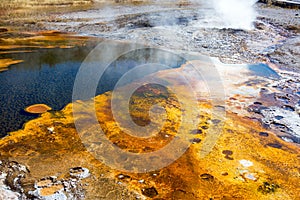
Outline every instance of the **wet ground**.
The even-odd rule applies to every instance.
[[[272,103],[266,106],[276,106],[280,108],[275,114],[271,111],[265,111],[263,115],[261,110],[266,110],[264,106],[254,105],[255,109],[249,108],[245,105],[238,105],[255,114],[251,117],[257,118],[267,127],[272,128],[278,132],[291,132],[294,138],[298,131],[293,131],[297,126],[292,126],[293,122],[288,122],[284,119],[279,121],[270,119],[262,121],[262,118],[278,115],[285,118],[297,119],[299,108],[299,87],[298,83],[299,77],[299,29],[300,25],[299,10],[295,9],[288,9],[260,4],[255,5],[258,15],[253,30],[244,30],[225,28],[213,9],[211,4],[201,1],[190,3],[176,3],[167,1],[162,4],[155,3],[127,4],[120,3],[110,4],[96,4],[92,10],[86,5],[82,7],[60,8],[55,12],[46,9],[44,14],[38,13],[33,9],[28,11],[22,10],[9,13],[12,18],[2,17],[3,24],[23,30],[38,30],[43,29],[64,31],[86,36],[95,36],[101,38],[141,43],[155,47],[170,49],[177,51],[196,52],[206,55],[216,57],[223,63],[245,64],[266,63],[282,77],[273,79],[272,86],[268,89],[261,85],[262,90],[259,94],[265,102],[267,97]],[[8,62],[20,62],[20,60],[11,60],[3,59],[3,65]],[[4,31],[2,38],[11,36]],[[6,39],[2,39],[3,43],[7,43]],[[300,139],[293,138],[296,142]]]
[[[150,124],[149,118],[159,125],[161,117],[147,114],[152,105],[159,104],[166,110],[165,117],[166,121],[159,132],[146,139],[137,139],[126,133],[126,129],[119,129],[111,109],[112,92],[107,92],[95,98],[95,105],[88,101],[77,101],[60,111],[60,107],[71,101],[62,101],[55,110],[44,114],[40,117],[28,122],[22,130],[11,133],[0,141],[1,160],[0,195],[14,199],[172,199],[297,199],[300,194],[298,184],[300,178],[299,159],[299,114],[300,110],[299,39],[299,10],[267,6],[263,4],[256,5],[259,15],[255,23],[255,28],[250,31],[222,28],[209,5],[203,2],[194,4],[185,3],[177,4],[129,4],[98,5],[92,9],[79,7],[74,10],[45,11],[45,14],[22,10],[0,18],[3,25],[1,32],[1,68],[3,76],[28,63],[36,64],[27,60],[33,51],[42,52],[54,51],[56,56],[70,51],[76,55],[77,50],[85,46],[92,48],[102,38],[117,40],[130,44],[137,41],[143,44],[170,50],[178,54],[187,56],[192,63],[181,63],[177,69],[170,69],[150,74],[150,79],[161,78],[181,94],[185,94],[184,82],[174,78],[177,73],[185,76],[196,94],[198,104],[194,108],[192,99],[184,95],[179,99],[167,90],[156,85],[146,85],[141,78],[120,89],[125,91],[129,88],[143,85],[133,95],[130,101],[130,116],[136,124],[143,126]],[[146,154],[160,149],[179,137],[185,139],[183,144],[188,144],[188,148],[179,159],[172,163],[172,154],[164,154],[162,161],[157,157],[145,157],[149,160],[132,160],[121,154],[114,154],[106,144],[99,141],[99,131],[90,113],[96,108],[96,116],[105,136],[117,147],[127,152],[139,155]],[[213,85],[217,79],[222,81],[225,92],[224,96],[212,96],[213,91],[206,85]],[[164,168],[140,174],[139,165],[147,169],[148,162],[158,165],[165,162],[171,164]],[[178,135],[183,118],[189,116],[189,110],[196,110],[192,121],[183,125],[184,135]],[[212,73],[211,63],[203,62],[203,54],[219,58],[212,61],[220,76]],[[46,59],[46,63],[64,69],[59,63],[63,63],[70,58],[64,56],[64,60]],[[77,33],[82,37],[54,32],[32,32],[46,29]],[[204,80],[193,73],[196,67],[211,78]],[[122,105],[127,103],[120,95],[113,99]],[[75,127],[78,120],[84,131],[79,134]],[[71,58],[80,61],[87,51],[81,51],[80,55]],[[216,109],[221,110],[222,115],[212,115]],[[107,160],[103,150],[112,152]],[[73,107],[79,108],[80,112],[73,114]],[[121,113],[118,119],[126,118]],[[190,105],[183,109],[182,105]],[[206,141],[214,141],[212,145]],[[97,36],[92,38],[86,36]]]
[[[177,160],[167,167],[146,173],[135,173],[135,166],[143,165],[143,163],[132,162],[121,154],[110,154],[110,160],[106,160],[101,150],[111,151],[111,147],[98,140],[100,135],[97,127],[90,123],[90,116],[89,104],[79,101],[72,105],[68,105],[64,110],[53,113],[46,113],[41,117],[26,124],[25,129],[14,133],[1,140],[1,158],[12,160],[18,163],[6,164],[2,164],[5,168],[4,184],[18,194],[29,198],[46,196],[51,199],[55,199],[58,195],[62,195],[61,199],[76,197],[76,199],[184,199],[273,199],[297,199],[299,192],[297,186],[299,178],[299,148],[280,139],[271,132],[262,128],[259,123],[228,113],[226,119],[218,120],[211,115],[212,105],[208,102],[199,103],[200,114],[197,118],[200,122],[195,129],[191,126],[183,128],[187,131],[184,135],[190,145],[187,151]],[[161,102],[166,108],[168,121],[158,134],[146,139],[132,140],[131,136],[118,129],[110,111],[111,92],[96,97],[97,118],[107,138],[117,146],[125,151],[140,155],[155,151],[168,144],[178,133],[178,116],[183,115],[172,95],[159,95],[164,89],[151,86],[146,86],[138,91],[132,98],[136,102],[131,113],[133,118],[137,119],[139,123],[144,123],[147,118],[145,111],[149,104]],[[203,158],[201,154],[211,127],[219,123],[223,124],[220,135],[211,152]],[[72,106],[81,107],[76,119],[81,119],[86,131],[79,135],[75,128],[72,110]],[[12,167],[22,162],[25,176],[20,176],[17,182],[8,182],[20,172],[20,167]],[[173,158],[171,154],[164,154],[163,157],[149,157],[153,165],[161,159]],[[111,161],[125,167],[125,171],[114,170]],[[160,73],[156,75],[172,78],[172,73]],[[81,176],[72,178],[71,174],[75,169]],[[151,101],[145,101],[145,94],[152,96]],[[83,176],[88,168],[89,176]],[[6,168],[13,168],[7,173]]]

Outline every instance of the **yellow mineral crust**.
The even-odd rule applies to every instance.
[[[212,151],[205,158],[200,158],[199,153],[208,128],[210,124],[211,116],[204,111],[211,106],[202,106],[203,112],[200,117],[202,121],[197,131],[189,129],[191,139],[199,138],[198,142],[193,142],[185,154],[172,164],[162,169],[144,174],[138,173],[127,173],[111,169],[100,161],[95,159],[91,153],[87,152],[79,137],[75,128],[72,113],[72,104],[68,104],[65,109],[59,112],[45,113],[40,117],[27,123],[23,130],[12,133],[0,141],[0,147],[1,159],[10,159],[26,165],[29,169],[33,179],[38,180],[44,177],[54,175],[63,178],[66,171],[73,167],[79,166],[89,168],[92,177],[82,180],[89,184],[85,186],[87,199],[94,199],[99,197],[100,189],[95,189],[103,185],[103,177],[113,180],[118,181],[129,191],[135,191],[144,195],[148,198],[167,199],[287,199],[297,199],[299,195],[299,189],[298,185],[300,177],[299,160],[299,147],[281,140],[272,133],[268,131],[268,137],[260,136],[259,132],[267,132],[256,122],[228,113],[220,136]],[[95,97],[95,105],[99,122],[108,138],[122,149],[137,153],[143,153],[160,149],[170,141],[176,134],[176,128],[180,122],[176,120],[176,116],[181,114],[175,100],[174,107],[167,112],[168,121],[175,120],[174,124],[166,123],[162,131],[150,139],[133,140],[117,127],[110,111],[110,104],[111,92]],[[142,109],[140,114],[137,109],[132,113],[133,117],[140,117],[147,121],[147,117]],[[134,99],[138,108],[139,103],[145,106],[145,102],[138,94]],[[154,99],[152,103],[163,99],[166,106],[170,106],[170,102],[165,97]],[[88,110],[84,110],[84,103],[78,100],[77,104],[82,104],[82,116],[88,116]],[[162,132],[169,134],[170,138],[162,138]],[[241,161],[251,164],[244,166]]]

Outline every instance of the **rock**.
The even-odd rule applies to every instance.
[[[295,108],[293,106],[289,105],[284,105],[282,108],[288,111],[293,111],[291,112],[295,111]],[[281,120],[283,118],[285,118],[281,116]],[[280,120],[279,118],[278,120]]]
[[[145,180],[142,179],[137,182],[141,184],[145,183]]]
[[[201,141],[201,139],[199,138],[195,138],[190,141],[194,144],[202,142]]]
[[[229,156],[233,155],[233,152],[230,150],[223,150],[222,153],[227,156],[224,157],[229,160],[235,160],[231,157]]]
[[[52,126],[53,127],[49,127],[46,129],[50,132],[48,133],[54,133],[54,127]]]
[[[229,160],[233,160],[235,159],[227,155],[224,157]]]
[[[152,198],[158,195],[158,193],[155,187],[149,187],[151,188],[146,188],[142,189],[142,194],[148,197]]]
[[[10,161],[1,161],[0,170],[0,199],[11,200],[17,200],[21,198],[21,196],[26,196],[25,191],[26,190],[22,187],[23,185],[23,181],[26,176],[29,176],[29,171],[26,166],[20,164],[16,162]]]
[[[66,195],[65,195],[63,191],[64,191],[64,186],[62,185],[52,185],[52,186],[44,188],[39,188],[34,191],[32,191],[29,193],[35,197],[39,199],[56,200],[66,200],[68,199]]]
[[[258,191],[263,193],[264,194],[268,194],[276,192],[277,189],[280,188],[279,185],[272,183],[264,182],[262,186],[261,184],[258,188]]]
[[[26,112],[34,114],[41,114],[46,112],[52,109],[52,108],[48,106],[45,104],[36,104],[29,106],[26,108],[25,109]]]
[[[53,182],[57,181],[55,179],[48,177],[46,178],[44,178],[39,181],[36,183],[36,187],[44,188],[45,187],[51,186],[53,183]]]
[[[280,138],[286,142],[291,143],[295,142],[294,141],[294,140],[290,138],[286,137],[282,137]]]
[[[260,30],[264,30],[266,28],[265,24],[264,24],[260,22],[254,22],[254,25],[256,29]]]
[[[293,0],[260,0],[257,2],[260,2],[265,3],[269,5],[273,5],[285,8],[289,8],[298,9],[300,8],[300,2],[296,0],[297,1]]]
[[[270,135],[266,132],[260,132],[259,135],[263,137],[268,137]]]
[[[205,173],[203,174],[200,175],[200,176],[202,180],[210,181],[214,180],[214,176],[210,175],[212,174]]]
[[[246,179],[256,181],[258,180],[258,177],[256,173],[245,173],[242,175],[244,179]]]
[[[286,42],[278,47],[273,52],[269,53],[270,58],[274,60],[279,61],[282,66],[282,67],[290,69],[299,70],[300,57],[298,56],[300,52],[300,45],[299,47],[300,41],[300,36],[296,36],[298,37],[292,37],[286,40]],[[299,27],[298,23],[297,26]],[[299,31],[299,30],[300,29],[296,30]]]
[[[194,130],[193,130],[189,133],[194,134],[202,134],[204,132],[200,129],[196,129]]]
[[[86,168],[76,167],[78,168],[74,168],[70,169],[71,173],[70,171],[71,178],[67,179],[68,180],[61,179],[57,179],[57,177],[53,176],[43,178],[36,182],[34,186],[34,189],[28,192],[28,194],[32,196],[32,199],[62,200],[73,199],[84,199],[85,193],[85,191],[83,190],[81,182],[80,182],[83,177],[87,177],[87,174],[86,176],[88,170]]]
[[[20,199],[20,195],[18,193],[10,191],[10,190],[4,187],[1,187],[0,190],[0,199],[7,200],[18,200]],[[1,182],[0,184],[1,186]]]
[[[211,120],[214,125],[217,125],[222,121],[218,119],[214,119],[212,120]]]
[[[299,137],[300,129],[300,125],[299,127],[297,123],[294,123],[299,121],[300,117],[298,113],[294,111],[276,107],[272,106],[267,109],[263,110],[262,113],[263,116],[262,121],[266,126],[274,130],[289,134],[290,135],[294,137]]]
[[[116,177],[119,179],[124,179],[126,177],[122,174],[121,174]]]
[[[230,150],[223,150],[222,153],[229,156],[229,155],[233,155],[233,152]]]
[[[224,176],[228,176],[229,175],[228,172],[224,172],[220,175]]]
[[[267,146],[279,149],[282,148],[282,145],[278,143],[268,143]]]
[[[131,177],[127,175],[121,174],[120,174],[116,177],[121,180],[127,179],[130,179]]]
[[[254,104],[249,106],[248,107],[248,112],[252,112],[257,114],[261,114],[263,112],[261,111],[267,108],[259,104]]]
[[[79,167],[74,167],[76,168],[71,168],[69,174],[70,172],[70,176],[73,177],[77,178],[82,179],[86,178],[90,176],[89,170],[87,168]]]
[[[240,160],[239,162],[243,167],[247,168],[253,166],[253,162],[252,162],[248,160]]]

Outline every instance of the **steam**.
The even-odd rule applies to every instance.
[[[250,30],[254,28],[253,26],[253,22],[255,21],[257,14],[253,6],[257,1],[258,0],[213,0],[213,6],[218,16],[222,22],[223,28],[227,28],[242,29]]]

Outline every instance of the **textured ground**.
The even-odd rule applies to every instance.
[[[300,178],[299,147],[289,140],[296,138],[279,139],[276,127],[267,130],[260,124],[283,125],[282,137],[290,133],[286,129],[294,126],[297,120],[291,123],[283,120],[288,109],[291,113],[299,112],[299,73],[299,10],[285,9],[257,4],[259,15],[255,23],[255,29],[250,31],[217,28],[197,25],[197,21],[206,22],[206,11],[195,9],[192,4],[153,5],[143,4],[138,7],[125,5],[121,12],[119,3],[108,9],[100,4],[90,11],[90,5],[67,8],[61,7],[54,12],[52,7],[30,9],[1,9],[1,36],[0,41],[2,53],[9,53],[22,46],[38,48],[71,48],[77,45],[83,45],[89,37],[80,38],[55,32],[32,33],[33,31],[50,30],[64,31],[132,42],[136,41],[156,46],[192,52],[198,52],[217,57],[227,63],[249,63],[266,62],[281,75],[283,79],[277,80],[260,88],[256,103],[251,96],[252,105],[248,105],[249,97],[241,95],[227,96],[226,103],[229,109],[225,118],[220,121],[209,114],[214,105],[207,101],[199,103],[201,112],[195,119],[201,122],[195,130],[185,126],[186,134],[190,147],[178,160],[167,167],[153,172],[143,173],[123,172],[109,168],[104,161],[95,159],[95,153],[88,152],[81,140],[75,128],[71,104],[61,111],[48,112],[26,124],[23,130],[12,133],[0,141],[1,174],[0,179],[0,198],[25,199],[152,199],[297,199],[300,194],[298,183]],[[148,140],[134,140],[116,127],[115,122],[109,110],[111,94],[109,92],[95,98],[98,120],[104,130],[104,134],[116,145],[126,151],[133,153],[145,153],[156,150],[170,142],[176,135],[177,124],[168,124],[156,135]],[[146,124],[149,116],[145,114],[150,105],[159,101],[167,108],[167,122],[178,122],[178,117],[183,114],[174,98],[163,95],[161,90],[149,87],[137,93],[134,99],[135,104],[132,108],[132,118]],[[220,123],[224,126],[218,132],[219,137],[210,154],[203,158],[199,154],[202,149],[211,126]],[[84,136],[87,141],[93,141],[98,133],[89,123],[89,109],[80,102],[76,102],[77,106],[82,106],[81,116],[88,128]],[[130,163],[123,157],[111,156],[131,170],[136,163]],[[13,60],[1,60],[1,69],[7,70],[9,65],[19,61]],[[90,143],[87,149],[102,150],[101,142]],[[158,76],[173,77],[171,72],[160,72]],[[239,116],[246,110],[255,115]],[[265,109],[273,106],[279,109],[279,117],[277,111]],[[180,89],[181,84],[175,81],[171,83]],[[150,101],[145,101],[144,96],[153,97]],[[189,103],[189,99],[184,99],[185,103]],[[249,86],[256,84],[250,81]],[[291,73],[282,69],[292,70]]]
[[[86,120],[86,125],[89,131],[80,137],[75,129],[72,114],[72,105],[68,105],[63,111],[43,114],[43,116],[26,124],[25,129],[14,133],[0,141],[1,159],[15,162],[10,164],[6,161],[2,162],[3,172],[7,173],[4,183],[19,195],[27,198],[47,196],[53,198],[58,194],[62,194],[72,199],[136,199],[222,199],[226,198],[235,199],[296,199],[299,195],[299,189],[297,184],[299,179],[299,149],[294,146],[279,139],[272,133],[261,128],[259,124],[228,113],[227,118],[221,122],[217,122],[210,114],[211,106],[203,102],[201,106],[200,124],[197,129],[191,130],[187,129],[187,135],[190,139],[191,146],[177,161],[165,168],[147,173],[119,172],[108,167],[94,157],[104,147],[95,140],[100,132],[94,132],[88,122],[89,114],[88,107],[79,101],[77,106],[83,106],[80,117]],[[110,92],[96,97],[97,116],[106,136],[116,145],[126,151],[145,153],[159,149],[163,142],[171,141],[176,132],[168,126],[164,128],[154,137],[147,140],[132,140],[123,132],[115,128],[114,120],[108,111],[109,107]],[[221,134],[211,153],[203,158],[199,156],[209,129],[214,123],[224,123],[221,130]],[[165,102],[168,119],[172,122],[177,115],[181,115],[176,102],[163,96],[159,98],[153,98],[153,101]],[[119,164],[124,164],[129,170],[138,163],[127,163],[126,159],[112,154],[112,159],[116,159]],[[147,107],[139,92],[135,98],[136,106],[142,108]],[[82,137],[92,143],[85,144],[92,145],[93,152],[87,152],[81,141]],[[143,111],[131,113],[139,119],[147,117]],[[84,175],[84,168],[89,170],[89,176],[74,176],[74,170],[80,175]],[[158,95],[157,89],[149,89],[153,91],[152,95]],[[18,176],[17,182],[9,181]],[[25,175],[19,176],[22,168]],[[16,167],[17,163],[21,163],[23,167]],[[40,191],[35,194],[29,191]],[[149,90],[145,90],[150,95]],[[168,154],[163,156],[167,158]]]

